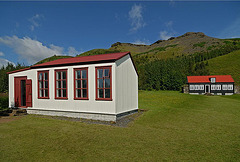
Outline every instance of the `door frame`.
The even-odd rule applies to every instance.
[[[205,93],[211,93],[210,92],[210,85],[209,84],[205,84]],[[207,88],[206,88],[208,85],[208,92],[207,92]]]
[[[27,77],[28,76],[17,76],[15,77],[14,78],[14,106],[17,107],[23,108],[27,108],[27,104],[26,106],[21,106],[21,100],[22,100],[21,97],[21,81],[24,80],[25,80],[26,83]],[[17,95],[19,95],[19,99],[20,101],[17,102],[19,103],[16,103]],[[19,81],[19,86],[20,87],[16,87],[17,83],[15,82]],[[26,96],[27,98],[27,93],[25,94]],[[20,103],[20,106],[17,105]],[[18,88],[18,90],[16,89]],[[20,96],[19,94],[20,92]]]

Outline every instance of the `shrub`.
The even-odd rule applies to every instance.
[[[8,97],[4,96],[5,97],[0,97],[0,111],[8,109]]]

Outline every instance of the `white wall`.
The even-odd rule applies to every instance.
[[[116,61],[116,108],[117,113],[120,113],[125,112],[131,110],[137,109],[138,107],[138,76],[135,69],[133,64],[129,55],[127,55],[122,58]]]
[[[116,98],[115,93],[116,95],[115,81],[116,77],[115,75],[116,71],[116,67],[115,63],[103,63],[101,64],[83,65],[58,67],[50,68],[33,69],[16,73],[9,74],[9,107],[14,106],[14,76],[27,76],[27,79],[32,79],[32,89],[33,107],[27,109],[39,109],[52,110],[69,111],[82,112],[112,114],[116,114]],[[96,94],[95,87],[95,66],[108,66],[112,64],[112,101],[96,101],[95,98]],[[81,68],[84,67],[88,67],[88,84],[89,100],[74,100],[73,68]],[[54,70],[57,69],[68,69],[68,74],[67,72],[68,78],[68,100],[55,99],[55,85]],[[37,92],[38,94],[37,85],[37,72],[42,70],[49,70],[49,93],[50,99],[38,99]]]

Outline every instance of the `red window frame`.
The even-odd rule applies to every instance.
[[[98,66],[100,67],[95,67],[95,77],[96,87],[95,85],[96,89],[96,100],[103,100],[112,101],[112,66]],[[104,69],[109,69],[109,77],[105,77],[104,75],[105,75],[103,72],[103,76],[102,78],[98,78],[97,71],[99,69],[103,69],[104,72]],[[110,79],[110,88],[105,88],[105,79],[108,78]],[[104,98],[99,98],[98,95],[98,89],[103,89],[103,94]],[[98,88],[98,79],[103,79],[103,88]],[[110,89],[110,96],[109,98],[105,98],[105,91],[106,89]]]
[[[37,75],[38,89],[38,99],[49,99],[49,75],[49,70],[46,70],[42,71],[38,71]],[[48,83],[48,88],[40,88],[39,83],[41,81],[43,81],[43,84],[46,80]],[[40,94],[40,90],[47,90],[48,91],[47,95],[48,93],[48,96],[46,97],[41,97]],[[48,80],[45,79],[45,75],[43,74],[47,73],[48,77]],[[39,76],[41,74],[42,74],[42,78],[40,81]],[[44,94],[44,91],[43,92]]]
[[[68,99],[68,80],[67,82],[68,78],[68,74],[67,76],[68,69],[57,69],[59,70],[55,70],[55,99]],[[66,97],[57,97],[57,90],[60,90],[58,89],[62,90],[66,89]],[[57,72],[66,72],[66,79],[62,79],[61,77],[61,79],[57,79]],[[57,88],[57,81],[61,81],[61,88]],[[66,88],[63,88],[62,81],[66,80],[64,81],[66,81]]]
[[[74,68],[74,99],[77,100],[86,100],[90,99],[88,97],[88,69],[87,67],[85,68]],[[80,71],[80,75],[82,74],[82,70],[86,70],[86,79],[81,78],[79,79],[76,78],[76,71]],[[81,90],[81,93],[83,89],[86,89],[87,95],[86,97],[77,97],[76,90]],[[86,88],[82,88],[82,80],[86,80],[87,82]],[[77,88],[76,85],[76,81],[79,80],[80,80],[80,84],[81,88]]]

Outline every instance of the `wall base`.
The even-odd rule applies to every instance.
[[[118,114],[104,114],[96,113],[78,112],[62,111],[48,110],[30,109],[26,109],[28,114],[37,114],[41,115],[58,116],[62,116],[66,117],[79,118],[95,120],[108,121],[112,121],[116,122],[119,119],[123,117],[131,114],[134,113],[138,112],[138,109],[137,109],[130,111]]]

